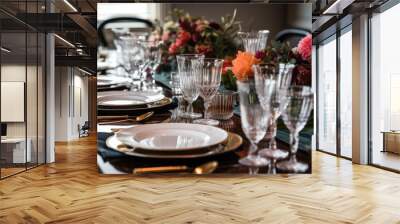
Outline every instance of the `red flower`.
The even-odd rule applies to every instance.
[[[210,45],[203,44],[199,44],[195,46],[195,52],[198,54],[202,54],[207,55],[212,52],[212,49]]]
[[[179,47],[176,43],[172,43],[169,48],[168,50],[169,54],[176,54],[180,46]]]
[[[226,70],[230,70],[232,67],[232,58],[228,57],[224,59],[223,66],[223,74],[224,74],[228,71]]]
[[[258,59],[264,60],[263,59],[266,55],[267,54],[263,51],[258,51],[255,53],[255,57]]]
[[[310,35],[308,35],[301,40],[300,40],[298,44],[297,49],[303,60],[309,61],[311,60],[312,44],[312,36]]]
[[[298,65],[294,68],[293,72],[294,78],[293,76],[293,81],[295,85],[302,85],[311,86],[311,68],[309,64],[302,64]]]
[[[176,42],[175,42],[178,47],[182,46],[188,42],[191,38],[191,37],[190,33],[189,33],[185,31],[181,31],[180,33],[179,31],[178,38],[177,36]]]
[[[216,30],[222,29],[221,28],[221,27],[218,23],[214,22],[211,22],[209,25],[210,27]]]
[[[189,21],[183,18],[179,19],[179,26],[184,30],[190,31],[189,30],[191,29],[191,25]]]
[[[192,41],[195,43],[199,41],[201,37],[199,33],[195,33],[193,34],[192,35]]]

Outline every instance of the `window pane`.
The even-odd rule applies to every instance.
[[[2,178],[25,170],[26,162],[31,162],[31,141],[27,141],[26,134],[25,103],[27,66],[26,65],[27,56],[26,33],[22,30],[9,31],[0,29],[1,35],[0,41],[2,49],[1,52],[1,103],[0,109],[1,111],[2,137],[0,149],[1,159],[0,157],[1,176]]]
[[[400,33],[398,28],[398,21],[400,21],[400,3],[392,8],[380,14],[374,15],[371,21],[372,29],[372,66],[371,89],[372,95],[371,99],[372,143],[372,163],[398,170],[400,170],[400,133],[396,132],[391,133],[391,131],[400,131],[400,107],[399,103],[400,89],[400,70],[398,52],[400,52]],[[388,132],[385,140],[383,132]]]
[[[320,150],[322,150],[333,153],[336,153],[336,42],[334,38],[333,40],[325,44],[319,46],[318,51],[318,146]]]
[[[341,68],[340,77],[340,105],[341,135],[341,155],[347,157],[352,158],[352,32],[350,31],[341,35],[340,40],[340,70]]]

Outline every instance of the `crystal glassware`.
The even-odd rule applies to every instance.
[[[245,50],[246,52],[250,52],[254,54],[258,51],[264,50],[266,47],[269,34],[269,30],[260,30],[257,32],[253,32],[255,31],[249,32],[238,32],[238,35],[242,42]]]
[[[209,109],[211,118],[219,120],[228,120],[233,116],[233,112],[237,97],[237,92],[229,90],[222,90],[217,93],[214,97],[212,101]]]
[[[269,147],[260,151],[260,155],[271,159],[270,173],[275,173],[275,162],[280,159],[286,158],[288,155],[288,151],[279,149],[278,150],[275,138],[277,130],[277,120],[280,116],[285,105],[283,94],[288,89],[291,84],[292,77],[292,73],[294,66],[293,64],[280,64],[277,66],[270,64],[261,64],[253,66],[255,78],[257,93],[264,108],[265,109],[271,111],[271,117],[269,121],[269,127],[268,129],[271,133],[269,144]]]
[[[116,27],[111,29],[113,33],[114,37],[114,41],[113,41],[116,51],[116,59],[117,65],[124,65],[123,48],[123,42],[120,37],[124,37],[129,36],[129,30],[128,28]],[[121,71],[126,74],[126,71],[122,70]]]
[[[158,63],[158,53],[160,53],[159,46],[157,42],[153,41],[139,40],[138,42],[142,48],[144,52],[144,60],[141,66],[140,65],[141,76],[144,88],[149,89],[156,89],[155,81],[153,76],[155,72],[154,66]]]
[[[255,84],[254,80],[251,79],[246,81],[237,81],[239,97],[242,128],[245,135],[249,140],[251,144],[249,152],[247,156],[239,160],[240,164],[250,167],[260,167],[269,165],[269,160],[263,157],[258,154],[258,149],[257,145],[264,137],[268,126],[267,121],[269,120],[270,116],[269,112],[263,109],[260,102],[256,92]]]
[[[311,88],[306,86],[293,86],[283,93],[284,97],[286,100],[286,106],[282,114],[283,120],[286,126],[290,132],[290,155],[288,160],[281,161],[276,164],[277,168],[284,171],[299,172],[304,172],[309,168],[308,164],[297,161],[296,154],[298,149],[299,139],[299,132],[303,129],[307,122],[311,112],[313,108],[313,94]]]
[[[135,88],[141,88],[144,78],[141,69],[146,59],[146,53],[145,49],[138,39],[134,37],[130,36],[123,36],[120,37],[122,48],[123,62],[123,66],[131,78]]]
[[[188,108],[185,113],[180,114],[184,118],[188,118],[193,119],[201,117],[202,115],[198,113],[193,113],[193,103],[198,97],[200,93],[197,85],[196,84],[196,74],[192,68],[192,62],[204,60],[204,55],[198,54],[182,54],[176,56],[177,58],[178,72],[180,80],[180,87],[184,98],[188,103]]]
[[[196,59],[192,61],[192,68],[195,75],[195,79],[196,85],[199,90],[200,95],[204,102],[204,108],[205,110],[203,119],[199,119],[194,121],[194,123],[202,124],[207,125],[211,125],[215,126],[219,124],[219,120],[210,119],[209,113],[208,109],[213,98],[216,94],[220,86],[222,69],[223,64],[224,60],[222,59],[208,58],[203,59],[205,60],[196,60]]]
[[[177,103],[177,107],[174,111],[176,117],[179,117],[182,112],[183,101],[182,92],[180,86],[180,79],[178,73],[174,72],[171,72],[170,75],[170,80],[172,96],[176,99]]]

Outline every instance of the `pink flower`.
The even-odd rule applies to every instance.
[[[303,60],[309,61],[311,60],[312,44],[312,37],[311,35],[307,35],[307,36],[303,38],[303,39],[299,41],[297,48],[297,50],[301,56]]]
[[[154,43],[161,40],[161,36],[157,33],[152,33],[152,35],[150,35],[149,40],[149,42],[154,42]]]
[[[203,32],[207,26],[208,25],[208,21],[199,19],[199,21],[198,19],[195,23],[195,31],[199,33]]]
[[[164,32],[161,38],[163,41],[167,41],[170,37],[170,33],[167,31],[168,32]]]

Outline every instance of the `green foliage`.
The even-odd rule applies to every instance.
[[[296,64],[297,59],[292,47],[291,47],[289,42],[286,42],[272,41],[270,46],[267,47],[264,52],[265,53],[265,57],[263,58],[263,62],[266,63],[276,64],[283,63],[287,63]]]
[[[236,78],[231,70],[227,70],[222,76],[221,78],[221,82],[224,88],[228,90],[237,91]]]

